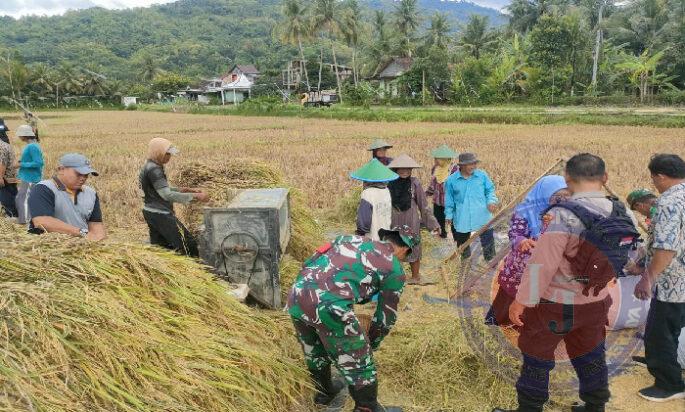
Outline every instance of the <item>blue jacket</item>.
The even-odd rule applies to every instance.
[[[459,171],[451,175],[445,182],[445,215],[447,220],[452,220],[452,224],[456,231],[462,233],[470,233],[479,229],[493,218],[486,205],[498,203],[494,184],[485,171],[476,168],[470,178],[464,178]]]
[[[38,143],[33,142],[26,145],[22,152],[20,160],[20,165],[17,177],[22,181],[30,183],[39,183],[42,179],[42,174],[44,163],[42,152]]]

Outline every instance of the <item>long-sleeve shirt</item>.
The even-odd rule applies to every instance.
[[[499,203],[495,191],[495,185],[485,171],[477,169],[467,179],[459,172],[452,174],[445,183],[445,216],[447,220],[451,220],[454,228],[460,233],[469,233],[478,230],[492,219],[492,215],[488,209],[487,205]]]
[[[38,143],[33,142],[26,145],[22,152],[20,160],[20,166],[18,172],[18,178],[24,182],[33,183],[39,183],[42,179],[42,174],[44,163],[43,155]]]
[[[445,206],[445,185],[446,181],[441,183],[438,182],[434,174],[435,166],[431,169],[431,180],[429,185],[426,191],[426,195],[433,198],[433,204],[440,206]],[[450,175],[453,174],[459,170],[458,165],[450,165]]]
[[[567,209],[556,207],[549,210],[552,220],[546,230],[540,237],[532,253],[522,277],[516,297],[517,301],[526,306],[535,306],[543,299],[553,302],[564,304],[585,304],[600,301],[606,298],[609,293],[609,288],[605,287],[594,297],[592,292],[586,297],[582,292],[586,285],[575,280],[580,274],[574,274],[569,260],[576,256],[579,246],[579,236],[585,228],[579,218]],[[586,192],[574,194],[571,199],[583,205],[596,214],[607,216],[611,213],[613,205],[603,192]],[[628,215],[632,218],[635,225],[638,225],[633,214],[627,209]]]
[[[354,304],[362,304],[370,302],[373,296],[379,294],[377,306],[368,335],[372,348],[377,348],[396,321],[398,305],[405,281],[405,277],[401,262],[393,255],[393,248],[390,243],[371,241],[367,238],[356,236],[340,236],[333,241],[330,246],[306,261],[291,290],[288,301],[288,310],[290,315],[310,324],[331,328],[339,327],[337,320],[350,320],[354,317],[343,315],[353,311]],[[320,316],[326,312],[332,312],[336,316]]]

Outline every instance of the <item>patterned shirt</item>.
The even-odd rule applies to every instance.
[[[15,158],[14,152],[11,146],[3,141],[0,141],[0,164],[5,165],[5,171],[3,176],[0,176],[0,178],[8,179],[12,179],[16,178],[16,169],[14,168]]]
[[[656,299],[663,302],[685,303],[685,183],[681,183],[670,188],[661,195],[657,203],[657,211],[652,223],[653,231],[648,247],[650,260],[655,249],[674,251],[675,255],[671,262],[656,280]]]
[[[369,333],[369,340],[373,348],[377,347],[390,330],[396,321],[398,305],[405,281],[405,276],[401,263],[393,254],[393,248],[390,243],[373,241],[359,236],[340,236],[306,261],[291,290],[288,302],[289,314],[314,324],[327,322],[321,316],[321,312],[332,311],[340,316],[353,310],[353,305],[369,303],[374,295],[379,294],[376,310]]]

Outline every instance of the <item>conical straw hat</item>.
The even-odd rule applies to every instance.
[[[391,169],[408,168],[421,168],[422,166],[413,159],[405,154],[403,154],[393,160],[387,167]]]
[[[368,149],[368,151],[371,151],[382,148],[392,148],[393,146],[387,142],[381,139],[375,139],[371,144]]]
[[[397,179],[399,176],[379,161],[374,158],[361,167],[350,174],[351,178],[365,182],[388,182]]]
[[[448,146],[447,147],[446,143],[431,151],[431,153],[433,158],[442,159],[452,159],[457,158],[458,154]]]

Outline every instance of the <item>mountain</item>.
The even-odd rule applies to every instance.
[[[496,27],[506,24],[508,20],[506,16],[494,8],[486,7],[464,0],[418,0],[419,8],[426,18],[436,12],[444,13],[450,17],[453,22],[461,23],[466,22],[471,14],[476,14],[488,16],[491,25]],[[391,10],[395,0],[367,0],[367,4],[373,8]],[[484,0],[493,3],[493,5],[500,4],[508,5],[509,0]]]
[[[144,56],[151,55],[156,58],[160,67],[192,76],[209,76],[224,72],[233,63],[254,63],[261,69],[280,70],[286,62],[296,55],[294,47],[280,42],[274,32],[281,19],[281,0],[181,0],[174,3],[143,8],[120,10],[110,10],[95,8],[68,12],[60,16],[44,17],[30,16],[16,20],[10,17],[0,17],[0,46],[18,51],[26,63],[42,62],[54,66],[64,63],[97,71],[107,76],[130,81],[137,76],[138,67]],[[454,21],[464,21],[473,13],[489,15],[493,24],[502,24],[504,16],[494,10],[478,6],[472,3],[434,0],[420,0],[421,11],[425,18],[437,11],[447,12]],[[366,6],[392,8],[392,0],[361,0]],[[316,54],[316,46],[310,46],[309,54]],[[343,61],[349,57],[341,50]]]

